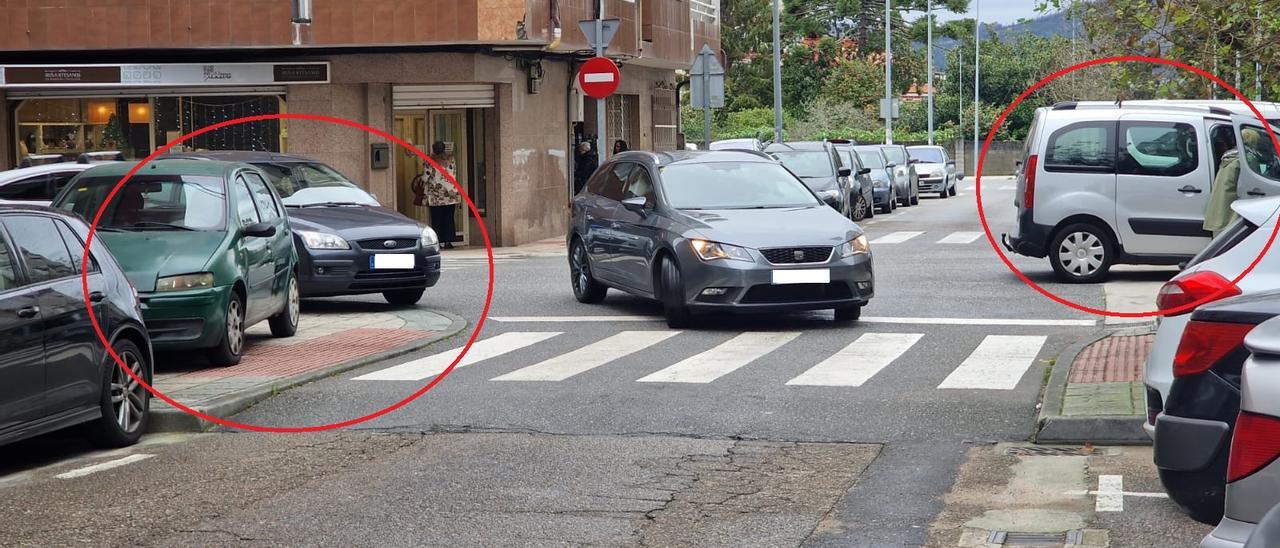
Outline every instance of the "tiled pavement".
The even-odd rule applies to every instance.
[[[1145,420],[1145,406],[1143,380],[1143,367],[1155,337],[1149,328],[1139,328],[1109,334],[1065,354],[1062,359],[1070,360],[1069,369],[1058,371],[1065,363],[1056,364],[1046,389],[1040,420],[1040,431],[1037,438],[1041,442],[1088,441],[1099,443],[1137,443],[1150,442],[1140,426]]]

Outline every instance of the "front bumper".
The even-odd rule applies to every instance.
[[[924,192],[938,192],[944,190],[946,187],[946,180],[944,176],[939,178],[920,178],[918,182],[919,184],[919,191]]]
[[[881,206],[889,202],[891,194],[891,189],[887,187],[882,188],[873,188],[872,194],[874,205]]]
[[[196,349],[213,347],[218,344],[224,334],[226,304],[232,286],[228,285],[206,289],[157,293],[143,293],[139,295],[144,319],[154,348],[158,350]]]
[[[362,249],[354,241],[350,250],[300,250],[299,281],[301,295],[305,297],[316,297],[378,293],[389,291],[424,289],[433,286],[438,282],[441,272],[441,257],[438,250],[425,249],[418,245],[400,250],[387,250],[386,254],[411,254],[415,257],[413,269],[372,269],[371,258],[379,251]]]
[[[685,287],[685,304],[689,309],[703,311],[754,312],[827,309],[864,305],[874,296],[874,279],[871,255],[857,255],[846,258],[836,258],[817,264],[791,265],[772,265],[759,256],[755,262],[722,260],[704,261],[688,250],[679,258]],[[815,270],[824,269],[829,272],[829,283],[773,284],[773,270]],[[707,289],[724,289],[720,295],[704,294]]]

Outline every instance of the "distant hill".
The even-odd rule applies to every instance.
[[[983,27],[982,39],[989,39],[991,31],[1002,37],[1016,35],[1027,32],[1040,37],[1062,36],[1071,37],[1071,23],[1063,13],[1055,13],[1009,25],[994,24],[990,27]],[[957,46],[957,41],[950,38],[935,36],[934,41],[936,49],[934,63],[938,71],[946,70],[946,63],[945,52]],[[916,43],[917,48],[924,49],[925,43]],[[1077,20],[1077,33],[1083,33]]]

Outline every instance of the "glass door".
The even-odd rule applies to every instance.
[[[423,151],[430,153],[430,146],[439,141],[445,143],[446,153],[453,156],[457,181],[464,191],[469,188],[468,174],[469,158],[466,117],[466,110],[434,110],[428,111],[430,134]],[[457,241],[464,245],[469,243],[470,226],[469,219],[469,207],[464,203],[460,203],[455,209],[455,225],[457,229]]]
[[[412,188],[413,179],[424,172],[424,162],[410,150],[404,148],[396,155],[396,194],[395,199],[396,207],[399,212],[424,224],[430,225],[429,211],[425,203],[420,206],[414,204],[414,194]],[[427,138],[425,113],[401,112],[395,116],[394,129],[396,136],[426,153],[430,154],[430,143]]]

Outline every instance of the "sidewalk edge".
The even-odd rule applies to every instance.
[[[412,353],[453,337],[465,330],[469,323],[465,318],[438,310],[429,311],[452,321],[449,327],[431,336],[391,350],[359,357],[338,364],[291,377],[283,378],[271,383],[228,395],[206,404],[191,407],[196,410],[214,417],[225,418],[245,410],[262,401],[280,392],[374,363]],[[213,422],[190,414],[182,410],[167,406],[159,409],[151,408],[148,434],[175,432],[203,432],[218,425]]]
[[[1122,325],[1103,329],[1075,342],[1058,355],[1053,365],[1049,380],[1042,395],[1041,405],[1036,424],[1036,433],[1032,440],[1037,443],[1079,443],[1083,442],[1117,444],[1150,444],[1151,440],[1142,428],[1145,418],[1139,415],[1066,417],[1061,414],[1067,385],[1072,365],[1080,353],[1089,346],[1110,336],[1139,335],[1153,332],[1154,326],[1150,324],[1138,325]]]

